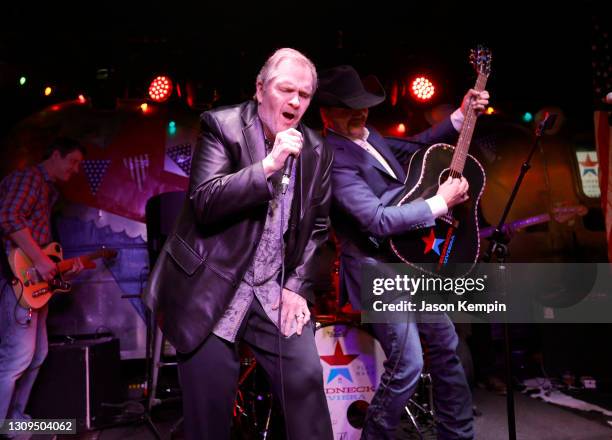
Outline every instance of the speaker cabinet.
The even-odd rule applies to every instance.
[[[100,427],[112,422],[112,415],[118,411],[103,404],[118,404],[122,397],[122,390],[119,339],[111,337],[104,337],[99,339],[81,340],[68,343],[53,343],[49,345],[49,353],[40,370],[29,400],[28,413],[35,419],[76,419],[77,430],[82,431]]]

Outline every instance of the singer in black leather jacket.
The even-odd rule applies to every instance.
[[[172,235],[168,238],[151,274],[144,297],[145,302],[154,312],[165,335],[180,353],[179,364],[187,438],[228,438],[239,370],[239,362],[235,345],[240,339],[247,342],[270,378],[273,390],[279,394],[281,387],[278,368],[278,328],[262,310],[257,298],[253,300],[234,341],[227,341],[212,332],[225,313],[254,261],[275,193],[268,174],[272,171],[278,176],[288,153],[297,151],[299,155],[295,161],[289,221],[283,237],[285,242],[283,308],[290,311],[282,328],[299,328],[289,337],[282,336],[286,421],[291,439],[332,439],[331,424],[323,391],[322,373],[307,305],[313,301],[311,286],[313,282],[315,254],[328,235],[328,214],[331,196],[330,177],[332,155],[317,133],[302,124],[300,120],[316,88],[316,71],[310,61],[293,49],[280,49],[268,61],[258,76],[256,99],[237,105],[204,112],[201,117],[201,133],[192,163],[188,195]],[[271,153],[266,154],[266,137],[273,146]],[[290,146],[283,147],[283,138]]]

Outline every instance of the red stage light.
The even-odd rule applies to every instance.
[[[390,98],[390,102],[392,106],[395,106],[397,103],[399,91],[399,89],[397,81],[393,81],[391,89]]]
[[[171,95],[172,91],[172,82],[169,77],[163,76],[157,76],[150,84],[148,92],[151,99],[156,102],[163,102],[167,100]]]
[[[410,90],[413,97],[418,100],[423,101],[427,101],[431,99],[435,93],[435,88],[432,82],[427,77],[423,76],[419,76],[412,81]]]
[[[396,125],[396,132],[401,135],[404,135],[406,132],[406,127],[404,123],[400,123]]]

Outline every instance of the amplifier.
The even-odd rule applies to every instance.
[[[116,404],[122,401],[122,388],[119,339],[111,337],[49,344],[49,353],[41,368],[30,397],[27,412],[35,419],[76,419],[78,432],[100,427],[111,422],[114,410],[103,404]]]

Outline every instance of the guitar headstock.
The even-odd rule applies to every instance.
[[[470,49],[470,62],[476,71],[478,73],[488,77],[490,73],[492,56],[491,51],[483,45],[479,45],[474,49]]]
[[[87,256],[91,259],[103,258],[103,259],[107,260],[116,258],[118,253],[117,250],[103,247],[102,248]]]
[[[567,222],[571,220],[577,216],[584,216],[589,210],[583,205],[576,205],[574,206],[562,206],[553,208],[552,213],[553,218],[559,223],[563,223]]]
[[[99,252],[100,252],[100,257],[104,259],[112,259],[116,258],[118,254],[117,250],[113,249],[106,248],[102,248]]]

